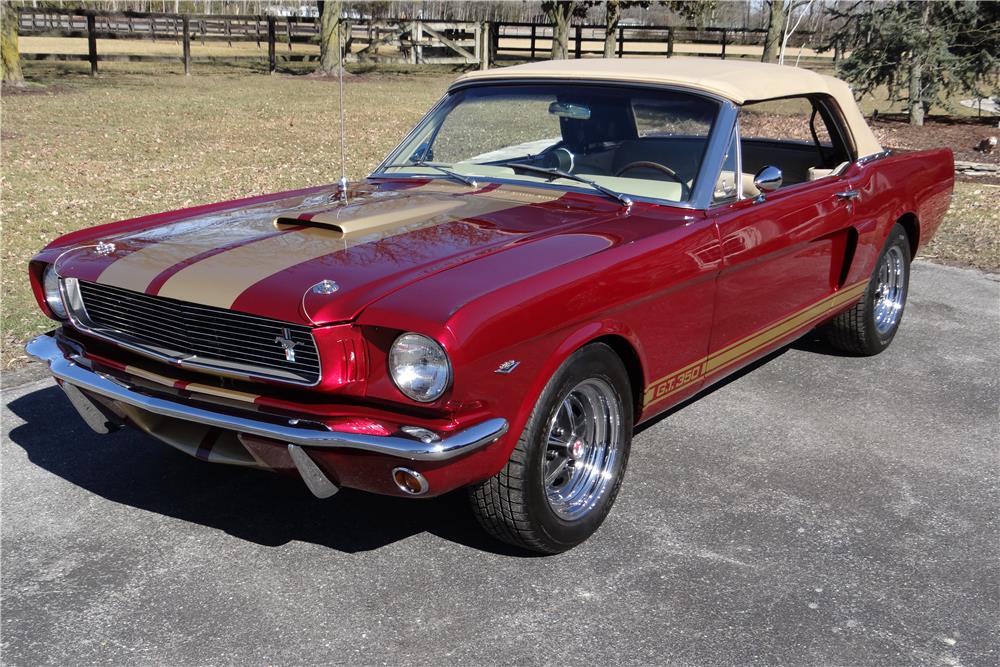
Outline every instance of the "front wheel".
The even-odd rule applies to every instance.
[[[897,224],[892,227],[865,292],[852,309],[840,314],[825,326],[827,338],[834,347],[851,353],[869,356],[878,354],[890,345],[897,331],[901,321],[906,302],[910,269],[910,248],[905,230]]]
[[[508,462],[500,473],[469,490],[472,507],[481,525],[496,538],[514,545],[543,553],[559,553],[581,543],[597,530],[609,512],[617,494],[625,471],[631,442],[633,422],[632,393],[627,373],[619,357],[608,346],[599,343],[589,345],[577,351],[557,370],[544,389]]]

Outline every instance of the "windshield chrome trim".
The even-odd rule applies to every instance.
[[[433,174],[388,173],[383,170],[393,162],[401,148],[410,141],[427,118],[438,111],[454,93],[467,88],[515,85],[597,85],[624,88],[680,92],[695,95],[717,103],[719,108],[691,196],[687,200],[679,201],[623,193],[633,201],[696,210],[707,210],[711,205],[714,188],[713,172],[717,176],[724,160],[725,145],[730,136],[738,114],[738,107],[731,100],[704,90],[681,85],[605,80],[592,78],[570,79],[550,77],[518,77],[506,79],[502,78],[464,81],[459,81],[451,85],[444,96],[435,103],[386,157],[366,178],[372,179],[411,178],[435,178]],[[522,180],[476,175],[475,179],[481,183],[498,183],[546,187],[566,191],[594,194],[596,190],[570,186],[536,183]]]
[[[695,208],[701,210],[707,210],[711,205],[717,179],[724,165],[726,151],[732,138],[738,117],[738,107],[730,101],[723,101],[710,136],[690,200]]]

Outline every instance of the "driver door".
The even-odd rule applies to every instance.
[[[842,157],[843,147],[826,146],[826,158],[821,150],[807,151],[802,143],[791,138],[784,142],[792,156],[783,170],[793,174],[793,182],[761,197],[751,183],[751,174],[742,175],[741,198],[718,205],[710,212],[718,227],[723,262],[718,278],[708,367],[706,373],[723,373],[738,368],[772,350],[823,317],[835,303],[834,293],[841,287],[853,242],[852,207],[847,180],[826,167]],[[739,165],[746,165],[747,138],[741,134]],[[780,163],[784,152],[767,151]],[[817,164],[809,166],[810,154]],[[745,119],[741,114],[741,130]]]

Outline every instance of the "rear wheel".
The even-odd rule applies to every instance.
[[[508,462],[500,473],[469,490],[473,510],[482,526],[498,539],[520,547],[546,553],[558,553],[579,544],[596,531],[610,511],[624,475],[631,441],[633,420],[631,388],[625,368],[617,355],[605,344],[591,344],[574,353],[557,371],[545,387]]]
[[[902,318],[906,302],[911,259],[908,238],[903,228],[897,224],[891,230],[865,292],[853,308],[839,315],[825,326],[826,337],[833,346],[848,352],[863,355],[876,355],[889,346],[897,331]]]

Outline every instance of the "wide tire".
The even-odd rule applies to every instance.
[[[525,549],[545,553],[559,553],[580,544],[599,528],[613,505],[624,475],[630,448],[634,420],[632,391],[627,372],[619,357],[607,345],[596,343],[581,348],[562,364],[544,388],[506,465],[498,474],[482,483],[469,488],[470,501],[475,515],[486,531],[500,540]]]
[[[886,242],[880,254],[866,290],[854,307],[842,313],[825,325],[823,329],[830,344],[843,351],[864,356],[870,356],[878,354],[888,347],[897,333],[903,314],[907,298],[911,259],[908,238],[904,229],[896,223],[891,229]]]

